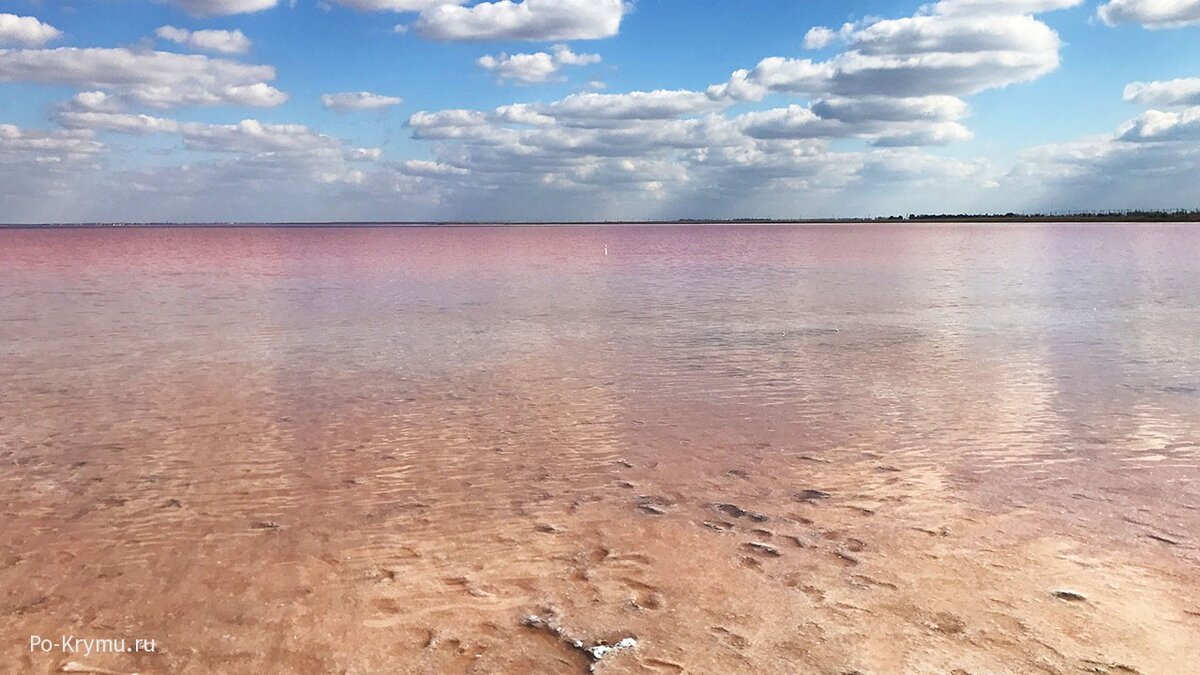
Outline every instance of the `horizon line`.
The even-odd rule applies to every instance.
[[[104,228],[205,227],[491,227],[558,226],[673,225],[766,225],[815,224],[970,223],[1128,222],[1133,223],[1172,222],[1178,223],[1200,222],[1200,209],[1180,209],[1176,210],[1138,210],[1093,212],[973,214],[917,214],[848,218],[711,218],[576,220],[341,220],[299,221],[289,220],[267,221],[244,220],[232,221],[93,221],[24,223],[0,223],[0,229]]]

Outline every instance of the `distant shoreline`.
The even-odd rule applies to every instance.
[[[1078,223],[1200,223],[1200,211],[1140,212],[1108,213],[969,215],[918,215],[863,218],[777,219],[697,219],[651,220],[563,221],[326,221],[296,222],[292,221],[254,222],[250,221],[189,223],[181,222],[117,222],[0,224],[0,229],[46,229],[145,228],[221,228],[244,227],[248,228],[425,227],[541,227],[564,226],[670,226],[693,225],[809,225],[836,224],[900,224],[923,223],[929,224]]]

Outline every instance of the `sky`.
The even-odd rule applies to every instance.
[[[942,0],[931,3],[879,0],[818,3],[806,0],[110,0],[0,0],[0,222],[469,221],[854,217],[917,213],[1032,212],[1200,207],[1200,0]]]

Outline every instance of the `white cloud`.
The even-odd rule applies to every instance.
[[[944,190],[948,183],[961,186],[956,195],[970,194],[966,187],[984,182],[979,164],[929,156],[914,149],[837,152],[830,149],[830,139],[857,136],[881,146],[941,144],[970,134],[953,120],[966,114],[965,104],[951,97],[898,101],[847,101],[836,99],[813,104],[831,117],[826,119],[804,106],[727,118],[716,111],[725,105],[699,92],[663,91],[607,95],[575,95],[554,103],[505,105],[493,111],[449,110],[416,113],[408,120],[417,139],[434,141],[435,161],[468,172],[444,188],[462,191],[461,202],[498,209],[515,208],[526,218],[531,204],[571,203],[571,208],[610,209],[627,217],[669,204],[685,209],[704,208],[707,215],[737,213],[739,208],[786,208],[786,202],[839,191],[886,178],[892,185],[907,182],[931,191]],[[755,127],[791,115],[792,131],[811,124],[803,133],[755,134]],[[570,193],[569,201],[554,196]]]
[[[790,139],[819,138],[845,135],[836,121],[822,119],[809,108],[801,105],[792,105],[784,108],[753,112],[743,115],[737,120],[744,131],[753,138],[766,139]]]
[[[909,98],[894,98],[869,96],[849,99],[831,98],[818,100],[812,106],[814,111],[823,118],[832,119],[850,123],[872,121],[887,122],[928,121],[955,121],[967,116],[968,108],[963,100],[950,96],[929,96]]]
[[[422,140],[460,140],[486,143],[499,141],[503,137],[512,138],[516,136],[516,132],[495,126],[486,114],[478,111],[458,109],[451,109],[433,112],[421,111],[411,115],[407,123],[413,130],[413,137]],[[497,113],[497,120],[524,125],[530,122],[503,119],[503,113]],[[529,114],[529,110],[519,110],[512,113],[516,115]]]
[[[893,128],[884,133],[878,133],[873,135],[872,145],[879,147],[907,147],[948,145],[971,140],[974,136],[972,132],[961,124],[954,122],[939,122],[927,125],[912,125],[908,131],[901,128]],[[866,137],[872,137],[871,133]]]
[[[1022,153],[1021,160],[1005,178],[1016,193],[1037,195],[1041,202],[1054,204],[1056,208],[1102,209],[1117,208],[1176,208],[1195,205],[1178,201],[1200,191],[1200,104],[1171,111],[1149,109],[1121,125],[1114,133],[1087,137],[1068,142],[1038,146]],[[1183,105],[1196,93],[1195,80],[1176,80],[1167,82],[1133,83],[1126,87],[1125,99],[1133,103]]]
[[[874,151],[867,155],[863,169],[859,172],[858,180],[875,188],[883,184],[900,182],[910,186],[923,184],[930,187],[936,187],[948,179],[966,179],[979,176],[988,170],[987,163],[979,160],[959,161],[935,156],[912,149],[887,149]]]
[[[278,174],[291,170],[319,183],[358,181],[362,176],[360,171],[349,166],[348,162],[374,161],[381,156],[381,150],[368,148],[346,148],[342,141],[298,124],[271,124],[249,119],[232,124],[213,124],[181,121],[149,115],[68,110],[59,113],[59,121],[68,128],[90,132],[103,131],[134,135],[164,134],[178,136],[187,150],[226,154],[242,165]]]
[[[425,160],[408,160],[401,163],[405,173],[410,175],[427,176],[439,176],[466,175],[470,173],[468,170],[446,164],[440,162]]]
[[[622,19],[629,7],[624,0],[523,0],[516,2],[509,0],[499,0],[495,2],[483,2],[467,7],[449,4],[434,7],[422,13],[417,24],[419,34],[430,39],[446,41],[523,40],[539,41],[600,39],[614,36],[618,33]]]
[[[1128,102],[1151,105],[1176,106],[1185,105],[1200,105],[1200,78],[1182,78],[1168,81],[1136,82],[1128,84],[1124,90],[1124,100]]]
[[[551,54],[543,52],[528,54],[521,53],[510,55],[503,52],[496,56],[486,55],[477,59],[477,64],[484,69],[494,73],[501,79],[510,79],[528,83],[544,82],[560,70],[561,66],[555,62]]]
[[[637,91],[615,94],[577,93],[555,102],[506,105],[489,112],[468,110],[420,111],[408,119],[415,139],[433,141],[434,161],[470,172],[456,184],[477,204],[479,195],[503,195],[487,205],[526,203],[563,203],[547,195],[570,193],[574,208],[608,199],[637,208],[672,202],[682,209],[706,208],[716,215],[744,208],[783,208],[800,200],[817,200],[835,212],[846,208],[834,199],[844,191],[901,190],[887,198],[910,205],[922,193],[944,206],[971,208],[969,199],[996,186],[996,172],[985,160],[967,161],[937,156],[919,148],[968,141],[973,135],[963,124],[970,111],[964,96],[1036,79],[1058,68],[1061,40],[1035,13],[1077,6],[1081,0],[944,0],[903,19],[870,19],[809,33],[806,47],[845,46],[828,60],[770,57],[703,92],[686,90]],[[795,96],[801,102],[729,117],[725,110],[739,101],[761,101],[770,95]],[[550,77],[551,68],[545,57],[527,64],[531,79]],[[866,143],[865,149],[834,149],[841,138]],[[495,58],[482,64],[498,70],[505,61]]]
[[[832,43],[837,39],[837,33],[827,27],[819,26],[811,29],[807,32],[802,43],[804,48],[813,50],[822,49]]]
[[[102,151],[103,146],[95,140],[93,134],[86,130],[49,131],[24,129],[8,124],[0,124],[0,163],[10,163],[31,169],[39,165],[86,161]]]
[[[1150,110],[1127,122],[1118,131],[1117,138],[1123,141],[1138,142],[1188,141],[1200,141],[1200,105],[1177,112]]]
[[[1033,14],[1072,8],[1082,4],[1082,0],[942,0],[923,9],[932,14],[969,14],[981,16]]]
[[[427,11],[445,5],[463,5],[467,0],[335,0],[339,4],[362,11],[422,12]]]
[[[357,92],[346,92],[330,94],[323,94],[321,98],[322,104],[329,109],[341,112],[356,110],[372,110],[395,106],[404,103],[401,98],[364,91]]]
[[[570,209],[595,208],[597,213],[645,214],[650,204],[674,204],[676,215],[698,209],[707,214],[794,211],[796,204],[823,205],[826,212],[845,213],[849,204],[882,203],[912,207],[922,199],[938,208],[980,208],[972,199],[996,193],[997,171],[985,160],[963,160],[935,155],[920,148],[969,141],[972,132],[963,124],[971,112],[965,98],[981,91],[1009,86],[1041,77],[1058,67],[1061,40],[1035,13],[1077,6],[1081,0],[948,0],[927,6],[905,19],[871,19],[810,33],[809,48],[843,45],[839,53],[826,60],[771,57],[702,92],[686,90],[637,91],[615,94],[578,93],[554,102],[513,104],[488,111],[462,110],[420,111],[408,119],[415,139],[431,141],[435,162],[470,172],[444,185],[465,203],[530,215],[531,205],[571,204]],[[739,101],[758,101],[772,95],[802,99],[790,104],[730,117],[725,110]],[[544,59],[534,78],[549,77]],[[501,67],[499,58],[485,65]],[[857,140],[858,146],[834,141]],[[847,203],[847,190],[857,196]]]
[[[1136,23],[1151,29],[1175,28],[1189,25],[1200,24],[1200,0],[1112,0],[1098,8],[1098,15],[1104,23],[1111,26],[1128,23]]]
[[[65,130],[49,131],[31,130],[0,124],[0,200],[5,206],[5,218],[11,222],[74,222],[100,219],[156,222],[254,220],[358,220],[394,217],[393,209],[402,202],[407,218],[431,217],[430,209],[439,202],[452,167],[436,180],[409,173],[437,173],[437,166],[413,167],[414,171],[384,161],[380,148],[348,147],[341,141],[302,125],[265,123],[250,119],[231,124],[209,124],[143,115],[82,110],[81,106],[107,107],[103,96],[79,96],[57,114]],[[136,169],[124,170],[115,162],[126,143],[106,148],[96,138],[97,133],[150,135],[179,140],[175,146],[159,148],[154,163],[135,162]]]
[[[115,112],[121,109],[121,103],[103,91],[85,91],[75,95],[66,106],[69,110],[86,111]]]
[[[571,65],[576,66],[589,65],[600,63],[603,59],[597,54],[587,54],[589,53],[578,54],[574,53],[567,45],[560,44],[552,47],[551,50],[556,61],[563,65]]]
[[[183,125],[175,120],[141,114],[137,114],[83,110],[84,111],[65,111],[59,114],[59,121],[65,126],[76,129],[101,130],[130,134],[175,133],[179,132]]]
[[[684,90],[657,90],[645,92],[641,91],[617,94],[583,93],[573,94],[546,107],[545,112],[562,121],[578,124],[619,120],[667,119],[687,115],[699,114],[721,108],[726,104],[711,99],[703,93]]]
[[[39,46],[62,37],[62,31],[33,17],[19,16],[0,12],[0,45],[9,44],[16,44],[28,46]]]
[[[577,54],[566,45],[561,44],[553,46],[550,52],[540,52],[529,54],[522,53],[510,55],[502,52],[497,56],[486,55],[477,60],[479,66],[495,74],[502,80],[514,80],[525,83],[538,83],[547,81],[565,66],[578,66],[599,63],[602,58],[596,54]]]
[[[22,128],[9,124],[0,124],[0,203],[4,204],[3,217],[5,222],[43,222],[55,220],[62,209],[77,202],[86,190],[86,179],[99,174],[105,148],[89,130],[46,130]],[[95,202],[85,201],[86,208],[94,208]]]
[[[981,208],[974,199],[994,181],[996,171],[984,160],[961,160],[921,148],[968,140],[969,95],[1037,78],[1058,67],[1059,37],[1033,14],[1077,5],[1079,0],[945,0],[904,19],[871,19],[810,33],[805,46],[836,49],[833,57],[820,59],[768,58],[706,91],[670,90],[575,94],[556,101],[514,103],[484,110],[451,109],[416,112],[407,121],[414,138],[428,142],[429,158],[388,161],[379,148],[358,148],[306,126],[244,120],[234,124],[209,124],[135,113],[132,105],[170,106],[236,103],[235,86],[266,99],[284,96],[270,87],[274,69],[207,57],[124,50],[0,50],[0,79],[65,84],[81,91],[57,110],[64,132],[0,131],[0,177],[0,193],[55,194],[52,184],[87,186],[49,175],[35,191],[23,177],[31,146],[53,147],[43,165],[98,166],[107,154],[98,139],[114,134],[149,135],[178,142],[163,148],[153,167],[100,175],[103,181],[76,191],[118,214],[132,207],[161,218],[160,208],[195,217],[343,218],[392,216],[391,208],[452,218],[614,217],[861,214],[875,210]],[[1130,84],[1126,100],[1184,109],[1147,112],[1104,138],[1029,152],[1010,180],[1032,195],[1032,185],[1100,185],[1113,194],[1122,179],[1143,189],[1154,175],[1177,191],[1196,184],[1195,173],[1181,174],[1200,165],[1200,118],[1188,80]],[[414,12],[421,34],[439,39],[542,39],[566,31],[614,35],[627,8],[621,3],[554,0],[449,3],[414,0],[341,0],[341,4],[363,10]],[[600,60],[559,45],[531,54],[497,55],[479,63],[503,80],[550,81],[566,67]],[[399,99],[365,91],[323,95],[325,106],[345,110],[398,105]],[[771,98],[762,111],[730,113],[736,102]],[[53,208],[10,199],[18,214]]]
[[[112,93],[139,104],[157,108],[167,108],[191,105],[237,105],[261,107],[274,107],[286,101],[287,96],[266,83],[275,78],[274,68],[197,55],[184,55],[158,51],[135,51],[124,48],[60,48],[47,50],[0,50],[0,81],[63,85]]]
[[[80,220],[79,213],[94,212],[98,203],[109,220],[169,222],[223,221],[348,221],[381,220],[399,217],[418,219],[433,219],[432,209],[440,202],[440,188],[423,177],[409,176],[385,164],[360,168],[354,165],[307,162],[301,157],[220,157],[173,165],[153,166],[110,173],[86,191],[88,206],[78,206],[78,200],[60,199],[57,204],[73,204],[58,220]]]
[[[492,120],[513,124],[533,126],[546,126],[556,123],[554,118],[538,111],[534,106],[527,104],[513,104],[499,107],[492,116]]]
[[[165,0],[170,4],[174,5],[195,16],[222,16],[239,14],[252,13],[272,8],[278,4],[278,0]]]
[[[1020,162],[1004,179],[1005,186],[1014,194],[1030,200],[1035,208],[1096,210],[1113,209],[1194,207],[1190,197],[1200,189],[1200,146],[1194,134],[1190,141],[1180,137],[1168,142],[1129,141],[1109,135],[1033,148],[1023,153]]]
[[[773,57],[764,59],[753,69],[736,71],[727,82],[709,88],[710,97],[757,101],[770,92],[812,95],[913,97],[935,95],[965,95],[1036,79],[1058,68],[1061,40],[1051,28],[1024,12],[1059,8],[1079,4],[1080,0],[1034,0],[1007,2],[975,0],[948,0],[926,7],[914,17],[876,20],[844,28],[836,34],[847,42],[849,49],[826,61]],[[817,44],[823,43],[834,31],[809,33]]]
[[[876,145],[888,147],[942,145],[971,139],[971,132],[955,121],[966,114],[966,103],[952,97],[927,97],[911,99],[869,98],[865,99],[833,99],[817,100],[809,107],[793,105],[786,108],[754,112],[743,115],[736,120],[746,134],[754,138],[775,139],[864,138]]]
[[[281,152],[308,153],[325,149],[340,149],[341,143],[334,138],[317,133],[302,125],[290,124],[266,124],[251,119],[232,124],[221,125],[190,123],[182,123],[176,130],[192,148],[204,150],[241,153]]]
[[[245,54],[251,49],[251,41],[239,30],[228,31],[224,30],[206,30],[192,31],[171,26],[162,26],[155,31],[155,35],[160,39],[187,46],[191,49],[209,51],[227,54]]]

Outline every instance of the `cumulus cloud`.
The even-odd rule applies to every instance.
[[[837,33],[827,27],[819,26],[811,29],[807,32],[803,41],[804,48],[809,49],[822,49],[834,42],[837,38]]]
[[[155,108],[186,106],[238,105],[260,107],[274,107],[286,101],[288,96],[266,83],[275,78],[274,68],[197,55],[184,55],[158,51],[136,51],[124,48],[59,48],[38,50],[0,50],[0,81],[63,85],[112,93],[136,103]]]
[[[1180,202],[1200,189],[1200,145],[1178,138],[1171,142],[1132,142],[1106,135],[1033,148],[1023,153],[1020,162],[1004,179],[1005,188],[1032,200],[1033,208],[1082,209],[1090,210],[1144,208],[1174,208],[1194,206],[1193,202]]]
[[[870,19],[844,25],[837,30],[817,26],[806,35],[805,47],[817,49],[836,43],[845,44],[841,52],[826,60],[767,57],[753,68],[735,71],[727,81],[709,87],[706,93],[714,101],[761,101],[771,94],[806,98],[811,103],[761,111],[742,116],[738,121],[745,134],[762,139],[860,138],[884,147],[940,145],[969,140],[973,134],[960,122],[969,112],[963,97],[1036,79],[1058,68],[1061,39],[1033,14],[1076,6],[1082,0],[945,0],[922,7],[914,16],[896,19]]]
[[[1176,112],[1170,111],[1149,110],[1123,125],[1117,133],[1117,139],[1124,141],[1138,142],[1189,141],[1200,141],[1200,106]]]
[[[86,161],[102,151],[103,147],[89,130],[61,130],[49,131],[24,129],[8,124],[0,124],[0,163],[10,163],[31,168],[41,165]]]
[[[483,2],[467,7],[454,4],[443,4],[424,11],[417,23],[418,33],[430,39],[448,41],[525,40],[537,41],[602,39],[618,34],[622,19],[629,7],[624,0],[523,0],[516,2],[509,0],[499,0],[495,2]]]
[[[1180,195],[1194,195],[1200,188],[1200,104],[1173,110],[1148,109],[1119,126],[1114,133],[1091,136],[1067,142],[1038,146],[1022,153],[1021,160],[1005,179],[1017,191],[1040,195],[1041,202],[1057,204],[1057,208],[1175,208],[1189,205],[1179,203]],[[1195,80],[1177,80],[1168,82],[1132,83],[1125,89],[1125,100],[1136,103],[1186,106],[1195,94]]]
[[[755,138],[792,139],[815,138],[844,138],[855,137],[869,140],[876,145],[893,147],[901,146],[943,145],[971,139],[972,133],[956,121],[967,114],[967,105],[959,99],[942,95],[916,98],[869,97],[857,99],[817,99],[809,107],[794,105],[784,108],[748,113],[736,119],[744,132]]]
[[[902,122],[918,120],[935,121],[951,121],[961,119],[967,115],[968,108],[964,100],[951,96],[930,96],[907,98],[894,98],[875,96],[867,96],[853,99],[837,98],[820,99],[813,104],[813,110],[822,117],[849,123],[870,121],[889,122]]]
[[[199,208],[221,194],[220,208],[243,208],[236,217],[251,217],[263,208],[251,195],[287,195],[270,217],[323,218],[330,208],[374,208],[373,217],[387,217],[396,199],[451,218],[613,217],[861,214],[884,205],[916,209],[923,199],[937,209],[980,208],[970,202],[995,181],[996,171],[987,161],[958,159],[924,148],[968,140],[969,96],[1035,79],[1057,68],[1061,41],[1035,14],[1077,5],[1079,0],[943,0],[902,19],[870,19],[809,32],[805,47],[837,50],[827,59],[767,58],[706,90],[668,89],[614,93],[581,92],[550,102],[517,102],[488,109],[422,110],[407,118],[413,139],[428,141],[429,158],[389,162],[378,148],[358,148],[306,126],[248,121],[211,124],[129,112],[134,104],[162,107],[232,102],[228,87],[270,87],[274,69],[207,57],[122,50],[0,50],[0,79],[71,85],[81,91],[56,111],[65,131],[41,133],[93,149],[78,155],[86,165],[104,154],[97,137],[122,134],[178,139],[162,156],[184,155],[183,164],[117,173],[99,194],[144,194],[130,203]],[[1032,150],[1009,180],[1030,185],[1087,180],[1097,166],[1174,172],[1195,164],[1197,117],[1187,81],[1132,83],[1125,94],[1129,101],[1178,109],[1146,112],[1112,134],[1067,148],[1043,149],[1035,167]],[[627,7],[623,2],[564,0],[453,2],[410,0],[338,0],[358,10],[416,12],[415,28],[424,36],[443,40],[530,39],[553,41],[615,35]],[[504,81],[551,81],[564,68],[600,60],[558,44],[537,53],[487,56],[478,63]],[[401,100],[367,91],[322,95],[323,104],[338,111],[398,106]],[[767,101],[750,113],[736,106],[740,101]],[[27,143],[53,141],[26,130]]]
[[[727,82],[710,88],[710,96],[757,101],[769,93],[851,96],[878,95],[905,97],[937,95],[962,96],[1036,79],[1058,68],[1061,42],[1055,31],[1026,12],[1041,11],[1076,5],[1082,0],[1034,0],[1010,2],[975,0],[946,0],[926,7],[914,17],[876,20],[844,28],[837,34],[847,42],[847,50],[826,61],[773,57],[762,60],[754,69],[736,71]],[[813,42],[823,44],[834,32],[816,31]]]
[[[19,16],[0,12],[0,45],[13,44],[28,46],[39,46],[62,37],[62,31],[33,17]]]
[[[945,145],[973,138],[961,121],[970,111],[962,97],[1036,79],[1058,68],[1061,42],[1057,34],[1032,14],[1076,6],[1082,0],[945,0],[922,7],[914,16],[896,19],[870,19],[844,25],[837,30],[817,26],[806,35],[805,47],[819,49],[839,42],[845,49],[825,61],[768,56],[753,68],[735,71],[727,81],[709,87],[705,94],[714,101],[761,101],[771,94],[806,98],[810,103],[758,111],[737,118],[741,130],[752,138],[782,140],[859,138],[881,147]]]
[[[769,57],[704,91],[668,90],[573,94],[555,102],[514,104],[487,111],[458,109],[418,112],[408,119],[414,138],[433,142],[434,162],[468,172],[455,175],[456,184],[477,194],[518,195],[537,190],[568,192],[581,199],[602,185],[630,204],[681,200],[719,210],[770,202],[775,194],[826,195],[870,185],[906,184],[944,194],[946,183],[960,185],[959,196],[994,186],[996,173],[987,163],[939,157],[919,149],[969,140],[967,95],[1036,79],[1058,67],[1061,40],[1035,13],[1077,6],[1081,0],[947,0],[922,7],[914,16],[898,19],[870,19],[808,33],[805,46],[818,49],[843,44],[841,52],[826,60]],[[523,63],[510,57],[483,60],[489,69],[525,67],[528,79],[541,80],[554,74],[546,56]],[[771,95],[801,99],[786,105],[729,116],[726,109],[741,101],[760,101]],[[841,138],[864,142],[866,150],[834,149]]]
[[[893,183],[905,181],[977,181],[981,170],[974,164],[929,156],[924,173],[903,168],[917,166],[924,156],[917,150],[834,151],[829,145],[833,139],[859,135],[880,146],[935,144],[970,133],[952,121],[966,112],[959,100],[847,101],[837,99],[774,111],[759,111],[730,119],[720,113],[725,104],[700,93],[683,90],[600,95],[578,94],[547,104],[516,104],[489,111],[462,110],[420,111],[409,118],[415,139],[434,141],[435,162],[458,170],[453,188],[477,201],[480,195],[503,195],[490,207],[504,209],[517,194],[532,197],[540,190],[542,203],[558,203],[549,194],[571,193],[573,205],[588,203],[590,208],[615,208],[607,200],[617,200],[630,210],[670,204],[713,209],[708,213],[729,213],[748,206],[758,209],[771,202],[852,188],[870,172],[872,180],[884,175]],[[925,135],[924,142],[900,137]],[[902,118],[901,123],[889,123],[888,117]],[[627,217],[639,212],[617,211]],[[829,116],[823,119],[814,108]]]
[[[775,139],[786,138],[790,139],[819,138],[846,135],[841,130],[841,126],[837,121],[823,119],[806,106],[792,105],[787,107],[748,113],[737,119],[744,131],[753,138],[766,139]]]
[[[90,130],[48,130],[24,128],[9,124],[0,124],[0,202],[4,203],[3,222],[44,222],[55,219],[67,205],[75,203],[86,190],[86,179],[99,174],[105,147]]]
[[[249,119],[231,124],[214,124],[184,121],[141,114],[67,110],[59,113],[59,121],[67,128],[89,132],[102,131],[133,135],[147,135],[156,134],[177,136],[186,150],[227,155],[239,164],[274,173],[294,172],[293,179],[304,176],[319,183],[358,182],[364,175],[349,163],[376,160],[382,155],[378,149],[349,148],[340,140],[297,124],[271,124]]]
[[[986,175],[990,169],[984,160],[953,160],[928,154],[910,148],[877,150],[866,156],[863,167],[856,177],[857,181],[875,188],[892,183],[901,183],[908,186],[921,186],[934,187],[948,180],[967,179]]]
[[[640,91],[618,94],[584,93],[573,94],[546,107],[545,111],[557,119],[576,124],[621,120],[667,119],[687,115],[693,115],[714,110],[724,106],[724,102],[714,101],[703,93],[685,90],[656,90],[652,91]]]
[[[170,4],[176,6],[193,15],[202,17],[213,16],[221,16],[252,13],[272,8],[278,4],[278,0],[165,0]]]
[[[371,162],[378,161],[383,156],[382,149],[378,148],[353,148],[347,152],[347,158],[353,161],[366,161]]]
[[[1098,15],[1105,24],[1112,26],[1129,23],[1136,23],[1151,29],[1165,29],[1200,24],[1200,0],[1113,0],[1098,7]]]
[[[191,149],[249,154],[267,152],[309,152],[321,149],[341,147],[337,140],[317,133],[302,125],[288,124],[267,124],[251,119],[232,124],[212,124],[180,121],[140,114],[83,112],[79,113],[63,113],[60,118],[64,125],[73,128],[111,131],[130,134],[144,134],[163,133],[180,135]]]
[[[445,5],[463,5],[467,0],[335,0],[339,4],[362,11],[422,12],[427,11]]]
[[[83,111],[91,111],[114,112],[119,111],[123,105],[112,96],[100,91],[85,91],[77,94],[65,105],[65,109]]]
[[[348,92],[324,94],[321,97],[322,104],[329,109],[341,112],[356,110],[372,110],[395,106],[402,104],[404,100],[398,97],[383,95],[366,91]]]
[[[513,104],[498,107],[492,115],[492,119],[502,122],[519,125],[536,126],[543,126],[555,124],[556,119],[539,111],[537,107],[529,104]]]
[[[1200,105],[1200,78],[1182,78],[1168,81],[1136,82],[1128,84],[1124,90],[1124,100],[1128,102],[1151,105],[1176,106],[1185,105]]]
[[[942,0],[923,9],[924,13],[951,15],[956,14],[985,16],[1027,14],[1034,14],[1071,8],[1082,4],[1082,0]]]
[[[171,26],[162,26],[155,31],[155,35],[163,40],[183,45],[191,49],[216,52],[227,54],[243,54],[249,51],[251,47],[251,41],[239,30],[206,30],[192,31]]]
[[[588,156],[642,156],[659,152],[703,147],[720,142],[713,130],[728,123],[712,118],[679,120],[663,117],[662,109],[624,106],[620,111],[610,111],[609,124],[577,124],[581,120],[587,120],[603,107],[571,103],[569,111],[560,119],[565,110],[560,102],[546,106],[504,106],[489,113],[469,110],[448,110],[416,113],[408,121],[418,139],[457,141],[457,145],[445,145],[439,148],[451,154],[470,148],[489,147],[488,153],[498,162],[502,155],[513,160],[523,156],[527,162],[570,163]],[[513,169],[521,169],[521,164],[514,164]],[[456,163],[443,158],[444,163]]]
[[[907,131],[893,129],[885,133],[876,134],[871,144],[880,147],[941,146],[971,140],[974,136],[970,130],[961,124],[950,122],[943,122],[927,125],[915,126]]]
[[[602,60],[598,54],[577,54],[566,45],[559,44],[552,47],[550,52],[524,53],[509,55],[503,52],[496,56],[487,55],[477,60],[479,66],[495,74],[502,80],[513,80],[525,83],[538,83],[547,81],[565,66],[577,66],[595,64]]]
[[[469,174],[468,170],[439,162],[427,160],[408,160],[401,163],[404,172],[410,175],[427,176],[459,176]]]
[[[407,124],[414,129],[419,139],[424,131],[433,134],[424,138],[456,138],[464,135],[466,130],[473,128],[483,128],[489,125],[488,117],[483,112],[460,109],[450,109],[433,112],[419,111],[410,116]]]
[[[302,125],[262,123],[251,119],[231,124],[206,124],[145,115],[67,111],[58,114],[65,131],[39,131],[0,125],[0,193],[8,222],[74,222],[100,219],[140,221],[315,220],[379,219],[393,217],[395,204],[403,202],[406,218],[425,218],[441,198],[441,186],[449,177],[431,180],[384,161],[380,148],[347,147],[343,142]],[[179,143],[159,150],[154,163],[137,162],[132,171],[112,162],[121,145],[105,148],[96,138],[97,134],[156,135]]]

